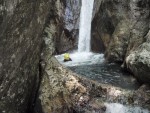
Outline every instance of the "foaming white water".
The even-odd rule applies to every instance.
[[[78,48],[78,52],[89,52],[91,47],[90,46],[91,30],[91,22],[92,18],[93,6],[94,0],[82,0],[82,4],[80,16],[80,24],[79,35]]]
[[[103,62],[104,61],[103,54],[99,54],[90,52],[80,52],[82,53],[77,52],[76,53],[70,54],[70,59],[71,57],[72,61],[65,62],[63,61],[64,59],[64,54],[59,55],[55,56],[60,63],[66,66],[73,66],[84,65],[99,64]]]
[[[117,103],[105,103],[106,107],[106,113],[150,113],[148,110],[140,108],[141,107],[131,107],[125,106],[121,104]]]

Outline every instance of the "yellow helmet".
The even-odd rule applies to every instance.
[[[70,58],[69,53],[65,53],[64,55],[64,59],[67,60],[71,59]]]

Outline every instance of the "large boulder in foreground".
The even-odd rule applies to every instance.
[[[44,27],[45,21],[49,12],[49,8],[50,0],[1,0],[0,3],[0,59],[0,113],[29,113],[29,110],[35,98],[35,95],[37,88],[39,80],[39,64],[41,49],[42,40],[41,35]]]
[[[147,38],[147,41],[139,46],[136,50],[130,53],[129,56],[127,56],[126,60],[125,60],[127,68],[131,70],[136,77],[137,77],[139,81],[146,83],[150,83],[150,30],[149,32],[145,38],[146,40]]]
[[[35,113],[72,113],[76,112],[78,113],[82,111],[83,112],[89,113],[93,111],[90,110],[94,110],[94,104],[95,105],[99,107],[95,108],[100,111],[103,111],[103,107],[105,106],[98,102],[97,104],[93,97],[101,97],[106,93],[106,89],[105,88],[101,88],[101,86],[95,85],[95,83],[89,80],[82,78],[78,77],[78,75],[67,69],[61,65],[59,63],[54,57],[49,57],[49,61],[42,64],[43,66],[43,76],[40,87],[38,95],[38,98],[36,102]],[[89,103],[91,107],[91,108],[88,105]],[[93,109],[90,109],[92,108],[93,106]]]

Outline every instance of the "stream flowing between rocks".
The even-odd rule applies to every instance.
[[[99,54],[90,52],[85,52],[79,53],[77,52],[69,55],[73,61],[63,62],[64,56],[64,54],[55,56],[60,63],[68,68],[74,72],[75,72],[80,75],[98,82],[101,83],[105,84],[109,84],[113,86],[119,87],[123,89],[130,90],[135,90],[139,88],[140,86],[140,85],[132,75],[127,72],[123,72],[125,71],[121,70],[120,65],[112,63],[105,63],[104,60],[103,54]],[[121,104],[117,103],[105,103],[106,109],[106,113],[150,113],[148,110],[137,107],[125,106]]]

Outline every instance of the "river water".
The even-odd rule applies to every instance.
[[[105,104],[107,109],[106,108],[106,113],[150,113],[148,110],[140,108],[141,107],[135,107],[125,106],[121,104],[117,103],[108,103],[110,104],[107,103]]]
[[[134,77],[133,77],[128,73],[121,70],[120,65],[112,63],[105,63],[105,61],[103,55],[104,54],[100,54],[88,52],[84,52],[80,53],[76,52],[72,54],[70,54],[70,56],[72,60],[73,61],[63,62],[63,54],[61,55],[57,55],[56,57],[59,62],[66,67],[80,75],[91,79],[96,81],[100,83],[107,84],[111,84],[111,85],[120,87],[124,89],[133,90],[138,89],[140,85],[136,80]],[[106,105],[106,113],[150,113],[148,110],[145,110],[139,107],[135,107],[125,106],[121,104],[117,103],[105,103]]]
[[[123,71],[120,67],[120,65],[113,63],[105,63],[104,61],[103,54],[100,54],[88,52],[78,53],[70,54],[70,56],[72,59],[72,61],[67,62],[63,62],[63,55],[56,56],[59,62],[66,66],[71,70],[82,76],[89,78],[93,80],[95,80],[101,83],[108,84],[109,84],[120,87],[126,89],[135,89],[139,88],[140,84],[136,81],[136,79],[131,76],[132,75],[128,73]]]

